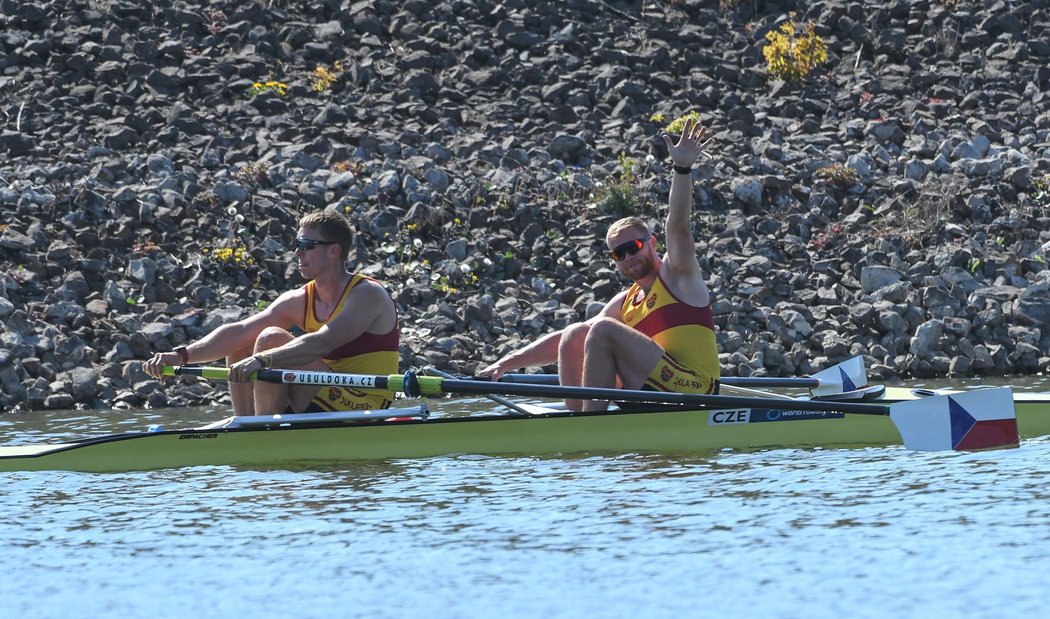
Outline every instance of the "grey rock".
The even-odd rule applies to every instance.
[[[1043,281],[1032,285],[1018,295],[1017,312],[1037,324],[1050,327],[1050,282]]]
[[[9,316],[15,311],[15,305],[4,296],[0,296],[0,320],[6,321]]]
[[[0,343],[9,360],[34,359],[15,371],[25,391],[0,397],[0,408],[229,402],[221,384],[121,376],[158,347],[191,341],[302,284],[289,248],[302,213],[332,207],[347,213],[357,233],[352,266],[387,283],[403,314],[402,365],[435,362],[447,369],[476,366],[567,322],[593,316],[624,284],[605,257],[604,230],[618,216],[641,214],[661,242],[671,171],[661,133],[676,113],[697,108],[714,139],[693,172],[695,246],[711,290],[724,372],[756,375],[813,371],[843,355],[870,354],[872,375],[885,378],[1043,371],[1050,367],[1047,330],[1040,247],[1050,241],[1041,184],[1050,165],[1045,98],[1050,23],[1007,3],[968,3],[963,14],[926,0],[880,8],[875,35],[860,12],[822,4],[830,56],[850,59],[850,88],[808,88],[757,79],[765,71],[758,47],[741,45],[715,2],[657,3],[671,13],[654,20],[650,5],[602,2],[408,3],[285,3],[271,10],[251,0],[224,0],[225,29],[212,34],[205,14],[179,5],[146,14],[132,3],[72,13],[60,3],[8,3],[4,72],[21,85],[0,135]],[[608,213],[597,189],[619,179],[626,161],[633,166],[622,187],[639,197],[638,209]],[[289,93],[244,96],[273,67],[284,67]],[[71,395],[70,365],[99,371],[95,395]],[[310,88],[310,71],[341,59],[342,71],[324,93]],[[859,182],[825,183],[813,172],[832,163],[846,163]],[[949,18],[965,20],[958,42],[942,48],[928,44]],[[214,249],[243,246],[253,263],[219,259]],[[445,276],[457,292],[439,292],[429,285],[431,275]],[[98,142],[70,149],[74,136],[96,136]],[[936,344],[925,326],[940,320],[944,329]],[[681,92],[690,92],[688,107],[674,104]],[[885,278],[872,277],[875,268],[896,271]],[[18,101],[39,102],[20,114]]]
[[[909,352],[920,357],[929,357],[940,351],[940,341],[944,332],[944,323],[939,319],[934,319],[923,323],[916,329],[915,334],[911,339],[909,345]]]
[[[35,246],[34,240],[28,236],[14,229],[7,227],[0,235],[0,248],[15,250],[29,250]]]
[[[757,208],[762,204],[763,190],[761,182],[753,179],[737,179],[732,182],[732,191],[735,198],[751,208]]]
[[[901,281],[902,274],[895,269],[881,266],[866,266],[861,269],[860,279],[861,289],[865,294],[869,294]]]
[[[467,241],[464,239],[456,239],[446,245],[446,254],[453,260],[460,262],[465,261],[467,256]]]

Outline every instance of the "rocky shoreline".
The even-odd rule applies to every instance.
[[[591,314],[621,286],[601,243],[607,222],[630,212],[661,228],[671,174],[659,135],[669,121],[695,109],[714,132],[713,156],[696,170],[694,226],[713,293],[723,372],[728,375],[803,375],[858,354],[877,378],[1033,374],[1050,368],[1050,218],[1050,0],[1013,3],[954,0],[815,1],[585,0],[260,1],[0,0],[0,410],[177,406],[227,401],[224,385],[186,379],[158,383],[141,372],[142,360],[255,310],[299,282],[290,246],[300,214],[325,207],[344,210],[360,232],[351,261],[390,286],[403,318],[402,364],[467,373],[520,343]],[[800,86],[771,79],[762,55],[763,36],[793,13],[827,42],[829,61]]]

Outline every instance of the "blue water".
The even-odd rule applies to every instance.
[[[1026,440],[1021,449],[979,453],[916,453],[897,447],[844,450],[777,450],[676,458],[630,454],[618,457],[530,458],[453,457],[296,469],[203,467],[129,474],[0,473],[0,547],[3,551],[0,606],[8,617],[450,617],[996,617],[1043,614],[1050,560],[1049,439]],[[187,410],[89,415],[69,411],[0,417],[0,443],[20,442],[39,433],[62,437],[84,427],[124,430],[126,425],[217,417],[214,411]]]

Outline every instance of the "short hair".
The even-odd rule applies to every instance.
[[[639,231],[641,236],[647,236],[651,234],[647,225],[641,218],[634,216],[622,218],[612,223],[607,230],[606,239],[606,244],[614,236],[627,229],[635,229]]]
[[[349,253],[353,243],[354,235],[354,230],[347,218],[336,210],[325,210],[307,214],[301,218],[299,224],[301,228],[315,228],[322,238],[317,240],[336,242],[340,247],[342,258],[344,262],[348,259]]]

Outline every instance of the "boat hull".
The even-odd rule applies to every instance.
[[[492,456],[643,453],[702,454],[728,448],[750,450],[790,447],[796,448],[880,446],[900,444],[900,435],[888,416],[776,410],[773,400],[769,409],[684,410],[572,414],[560,412],[524,416],[482,416],[352,422],[326,426],[316,424],[263,427],[194,429],[123,434],[58,445],[0,447],[0,471],[65,470],[96,472],[147,470],[206,465],[280,466],[285,464],[420,458],[457,454],[475,454]],[[1050,394],[1015,394],[1018,425],[1022,437],[1050,435]],[[884,403],[918,397],[907,390],[890,388]]]

